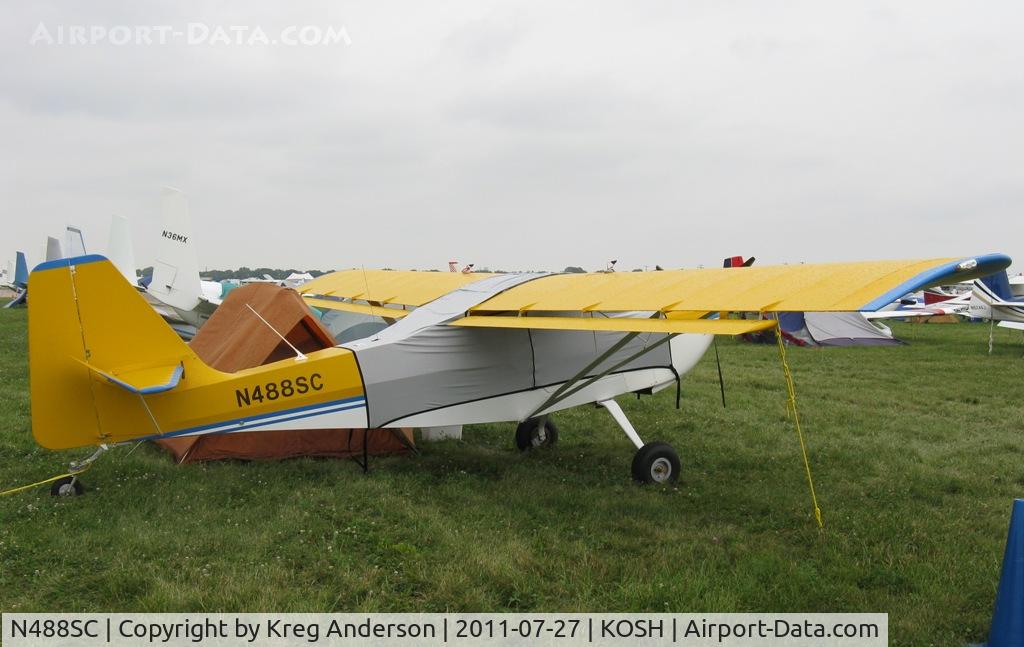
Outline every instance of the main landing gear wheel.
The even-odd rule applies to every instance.
[[[651,483],[664,483],[671,484],[677,481],[681,467],[679,457],[671,445],[663,442],[651,442],[644,445],[636,452],[632,464],[632,476],[635,481],[646,484]]]
[[[520,452],[535,448],[554,445],[558,439],[558,430],[553,421],[547,417],[528,419],[518,425],[515,436],[516,445]]]
[[[52,496],[64,497],[71,496],[77,496],[83,494],[84,488],[80,480],[75,477],[69,476],[53,482],[50,492]]]

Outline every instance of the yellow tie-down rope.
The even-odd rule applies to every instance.
[[[91,467],[91,463],[79,469],[44,480],[37,482],[3,491],[0,491],[0,496],[3,496],[16,493],[68,477],[74,477],[79,475],[86,471]]]
[[[806,445],[800,423],[796,402],[795,387],[791,372],[786,359],[785,345],[779,323],[777,321],[775,329],[779,350],[780,358],[787,385],[788,393],[787,411],[791,413],[794,422],[800,445],[815,516],[820,529],[823,529],[822,514],[817,501]]]

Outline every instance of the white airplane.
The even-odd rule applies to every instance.
[[[250,277],[238,280],[240,284],[261,283],[268,283],[283,286],[283,280],[276,279],[269,274],[265,274],[261,277]]]
[[[894,309],[888,309],[875,312],[866,312],[860,313],[870,321],[889,319],[919,319],[945,315],[967,315],[970,299],[970,293],[964,293],[943,301],[929,305],[914,304],[901,306]]]
[[[86,251],[83,234],[81,230],[77,227],[69,225],[66,229],[65,236],[65,244],[63,251],[65,257],[76,257],[85,255]]]
[[[43,256],[46,262],[58,260],[65,257],[64,255],[60,240],[54,237],[48,236],[44,249]]]
[[[1005,272],[1001,272],[987,277],[973,281],[969,304],[968,316],[986,320],[996,323],[1001,327],[1024,330],[1024,297],[1015,295],[1012,290],[1012,285]]]
[[[15,296],[3,306],[5,308],[14,308],[25,304],[27,296],[27,283],[29,276],[26,258],[24,252],[18,251],[14,263],[9,265],[7,282],[6,286],[14,292]]]
[[[45,261],[52,261],[64,258],[83,256],[86,252],[84,238],[80,229],[74,226],[68,225],[65,232],[65,241],[63,246],[59,238],[48,236],[47,239],[44,254]]]
[[[108,240],[107,253],[108,258],[132,286],[139,286],[139,282],[136,263],[129,222],[127,218],[123,216],[113,215],[111,221]]]
[[[194,330],[201,327],[221,302],[224,287],[219,283],[201,280],[196,244],[192,234],[187,202],[185,196],[177,189],[163,188],[161,199],[161,216],[156,260],[153,266],[153,273],[146,289],[151,304],[170,322],[176,321],[186,326],[178,331],[187,335],[190,327]]]
[[[3,308],[14,308],[27,303],[27,283],[29,275],[26,258],[23,252],[18,251],[16,255],[16,260],[14,264],[10,264],[5,280],[4,285],[15,292],[15,296],[5,304]],[[58,238],[48,236],[43,255],[46,261],[53,261],[65,258],[65,250],[71,250],[73,256],[81,256],[85,254],[84,238],[80,229],[70,225],[66,227],[65,238],[65,245],[63,246]]]

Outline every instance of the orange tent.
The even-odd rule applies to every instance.
[[[279,331],[294,347],[306,353],[334,346],[333,336],[324,328],[295,291],[266,283],[255,283],[232,290],[190,342],[190,346],[205,363],[223,372],[233,372],[293,357],[295,352],[274,332]],[[411,429],[393,430],[311,429],[282,431],[242,432],[161,439],[155,442],[171,452],[178,463],[228,459],[277,459],[301,456],[352,457],[364,455],[373,455],[411,451],[413,438]]]

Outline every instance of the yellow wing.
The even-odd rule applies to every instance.
[[[297,289],[309,305],[320,308],[335,309],[398,319],[408,313],[394,308],[385,309],[375,306],[386,305],[409,307],[419,307],[463,286],[494,275],[485,273],[475,273],[427,272],[353,269],[326,274],[303,285]],[[358,300],[366,304],[352,303]]]
[[[624,273],[568,274],[545,277],[519,285],[489,299],[470,309],[469,316],[452,323],[459,326],[534,327],[587,330],[655,331],[650,326],[661,327],[660,332],[726,332],[729,320],[691,319],[707,313],[813,311],[874,311],[906,294],[933,285],[963,281],[997,272],[1009,266],[1011,259],[1000,253],[970,258],[795,265]],[[507,316],[510,312],[518,315],[575,312],[634,312],[662,313],[665,320],[634,319],[629,317],[599,319],[597,324],[590,317]],[[495,320],[488,324],[475,320],[484,318]]]

